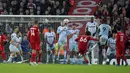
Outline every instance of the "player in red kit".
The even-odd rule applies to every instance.
[[[125,63],[126,67],[128,64],[126,60],[126,57],[124,56],[125,52],[125,47],[126,37],[122,31],[121,33],[121,27],[118,26],[117,28],[116,41],[116,55],[117,63],[118,67],[120,64],[120,60],[121,58],[125,61],[126,65]]]
[[[79,42],[78,43],[78,51],[81,55],[82,53],[82,57],[83,56],[86,63],[88,63],[88,61],[86,57],[86,53],[88,50],[88,42],[91,40],[95,40],[96,41],[98,40],[90,36],[90,31],[89,33],[87,30],[86,35],[82,35],[78,37],[75,41]]]
[[[4,45],[6,41],[6,36],[5,35],[1,33],[1,30],[0,33],[0,56],[2,57],[3,63],[6,62],[6,58],[4,50]]]
[[[38,21],[35,21],[33,26],[32,26],[28,32],[28,39],[30,43],[32,50],[32,55],[30,60],[30,64],[33,65],[37,65],[36,60],[34,59],[36,59],[36,55],[38,52],[38,61],[37,62],[40,63],[41,61],[42,50],[40,48],[40,34],[38,26]]]

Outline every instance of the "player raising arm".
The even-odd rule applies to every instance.
[[[66,61],[66,53],[67,41],[68,29],[67,25],[69,21],[68,19],[64,19],[62,23],[61,22],[61,26],[58,27],[57,32],[59,34],[58,45],[58,53],[57,60],[59,60],[60,51],[59,50],[63,44],[64,48],[63,46],[64,52],[64,61]]]
[[[90,36],[89,32],[86,32],[86,35],[82,35],[75,39],[77,40],[74,40],[78,42],[78,52],[83,56],[86,63],[88,63],[88,61],[86,57],[86,53],[88,49],[88,42],[91,40],[99,41],[98,40]]]

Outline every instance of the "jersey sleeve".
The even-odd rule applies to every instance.
[[[58,35],[61,31],[60,27],[58,27],[57,31]]]
[[[4,34],[3,37],[3,41],[5,42],[7,38]]]
[[[74,40],[76,41],[77,42],[78,42],[80,38],[80,36]]]
[[[30,32],[29,30],[27,34],[28,38],[29,43],[30,41]]]
[[[47,33],[45,33],[44,38],[47,38]]]
[[[87,28],[88,28],[89,22],[87,22],[86,27]]]
[[[91,37],[90,38],[89,36],[89,40],[99,41],[95,38]]]

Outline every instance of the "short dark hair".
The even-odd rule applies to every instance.
[[[118,30],[116,31],[121,31],[121,27],[119,26],[118,25],[116,29]]]
[[[86,35],[90,35],[92,34],[88,31],[86,31]]]
[[[37,19],[35,22],[34,20],[34,24],[38,24],[38,23]]]

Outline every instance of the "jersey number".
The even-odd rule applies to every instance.
[[[87,42],[87,39],[82,37],[80,38],[80,42]]]
[[[105,29],[107,28],[103,27],[103,32],[107,30]]]
[[[34,30],[31,30],[31,36],[35,36]]]
[[[120,36],[120,41],[123,42],[124,40],[124,36]]]

